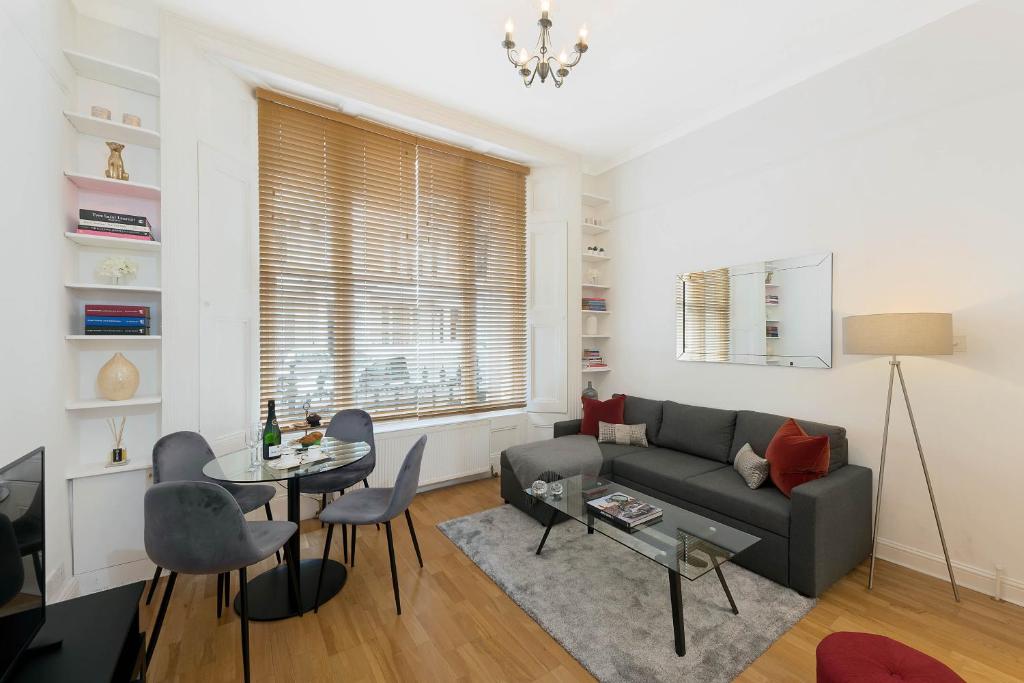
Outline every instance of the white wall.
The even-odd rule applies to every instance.
[[[0,298],[5,324],[0,340],[3,388],[0,394],[0,434],[4,434],[0,463],[6,463],[41,445],[46,447],[47,574],[49,599],[59,596],[70,570],[70,538],[67,510],[68,501],[64,470],[70,456],[67,440],[67,419],[64,409],[67,359],[64,339],[67,327],[62,258],[69,185],[62,176],[65,161],[72,152],[72,134],[61,112],[72,101],[72,74],[60,51],[71,31],[71,7],[62,0],[1,0],[0,5],[0,92],[5,93],[0,109],[0,130],[4,130],[3,161],[0,165],[0,226],[6,247]]]
[[[1024,601],[1024,543],[1020,543],[1024,507],[1020,425],[1024,407],[1024,284],[1019,267],[1024,235],[1024,17],[1011,3],[981,2],[608,172],[598,180],[613,199],[616,302],[613,324],[616,388],[627,393],[720,407],[757,409],[843,425],[849,430],[852,462],[877,468],[888,367],[885,359],[841,355],[840,319],[845,315],[894,311],[953,311],[956,335],[967,335],[967,352],[944,358],[906,358],[904,365],[958,576],[967,584],[991,592],[996,564],[1006,567],[1006,597]],[[835,367],[829,370],[686,363],[673,360],[673,277],[679,272],[824,251],[835,252]],[[880,534],[880,555],[941,576],[940,548],[905,410],[896,404]]]

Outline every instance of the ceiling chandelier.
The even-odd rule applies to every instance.
[[[532,57],[524,46],[516,51],[516,45],[512,38],[514,26],[510,18],[505,24],[505,38],[501,45],[506,49],[508,59],[516,68],[524,83],[528,88],[538,76],[543,84],[550,76],[556,88],[562,86],[571,69],[576,66],[588,48],[586,25],[580,29],[578,41],[574,46],[571,60],[564,50],[556,57],[549,54],[551,46],[550,29],[553,23],[549,17],[550,9],[550,0],[541,0],[541,17],[537,22],[541,29],[535,53]]]

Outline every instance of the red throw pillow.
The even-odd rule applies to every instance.
[[[778,430],[769,444],[765,456],[770,465],[769,473],[771,480],[785,496],[790,497],[792,489],[799,485],[825,476],[828,472],[830,453],[829,440],[828,436],[810,436],[792,419],[788,419]]]
[[[579,433],[597,437],[599,432],[599,422],[604,422],[612,424],[624,424],[624,408],[625,396],[620,395],[604,401],[582,397],[583,415]]]

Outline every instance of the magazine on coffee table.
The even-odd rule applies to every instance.
[[[587,505],[592,508],[595,513],[612,522],[627,529],[631,529],[637,526],[660,518],[663,513],[662,509],[622,493],[613,493],[593,500],[587,501]]]

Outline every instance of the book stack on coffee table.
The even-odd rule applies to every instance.
[[[84,308],[85,319],[84,334],[89,335],[133,335],[144,336],[150,334],[150,310],[149,306],[92,304],[87,304]]]
[[[153,241],[153,237],[150,223],[145,216],[140,216],[87,209],[79,209],[79,225],[76,233],[97,236],[149,241]]]

